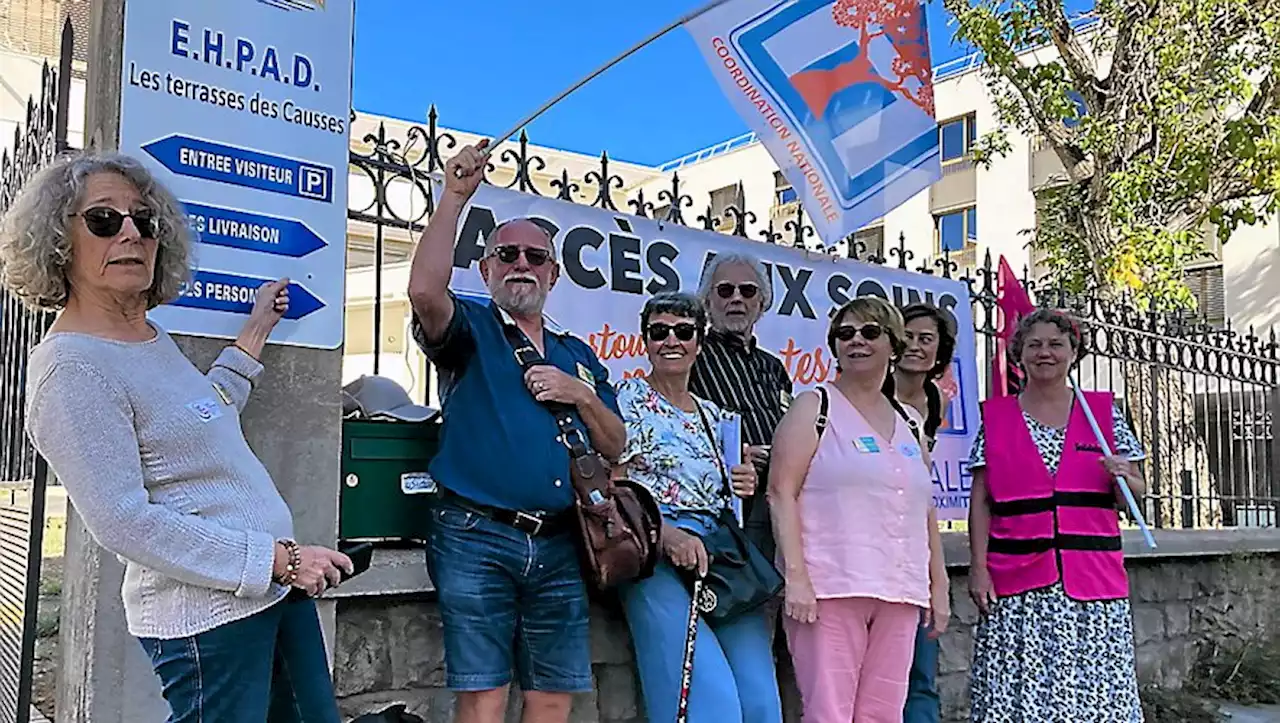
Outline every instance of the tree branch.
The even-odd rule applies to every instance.
[[[1095,60],[1080,43],[1066,16],[1062,0],[1041,0],[1034,4],[1071,78],[1073,87],[1084,99],[1087,107],[1098,108],[1101,100]]]

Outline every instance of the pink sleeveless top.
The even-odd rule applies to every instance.
[[[897,422],[891,441],[883,439],[839,390],[828,384],[829,420],[810,464],[799,499],[804,557],[817,599],[866,597],[927,607],[929,603],[929,570],[928,511],[932,503],[932,476],[923,463],[922,452],[906,421],[895,415]]]

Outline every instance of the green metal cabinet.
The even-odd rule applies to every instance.
[[[413,475],[419,478],[427,473],[428,464],[437,450],[440,424],[436,421],[419,423],[343,420],[339,517],[339,537],[344,540],[424,541],[432,497],[427,494],[405,494],[401,486],[402,475]]]

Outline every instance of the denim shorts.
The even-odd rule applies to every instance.
[[[488,690],[509,685],[514,668],[523,691],[588,692],[593,686],[590,660],[589,605],[573,533],[536,537],[442,499],[434,504],[426,558],[437,593],[442,622],[448,688],[459,692]]]

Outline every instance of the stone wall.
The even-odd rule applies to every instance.
[[[1188,676],[1202,642],[1261,630],[1280,631],[1280,553],[1245,553],[1222,553],[1133,558],[1128,562],[1140,681],[1170,688],[1180,687]],[[400,702],[431,723],[451,721],[452,694],[444,688],[444,668],[438,613],[429,596],[355,597],[339,602],[335,659],[336,683],[344,714],[350,717]],[[592,642],[596,691],[577,699],[571,720],[583,723],[637,723],[644,721],[625,623],[599,608],[593,619]],[[967,677],[977,611],[967,594],[967,577],[962,567],[952,571],[954,617],[951,630],[942,638],[939,679],[945,721],[964,721],[968,716]],[[513,694],[509,721],[518,721],[519,696]]]

